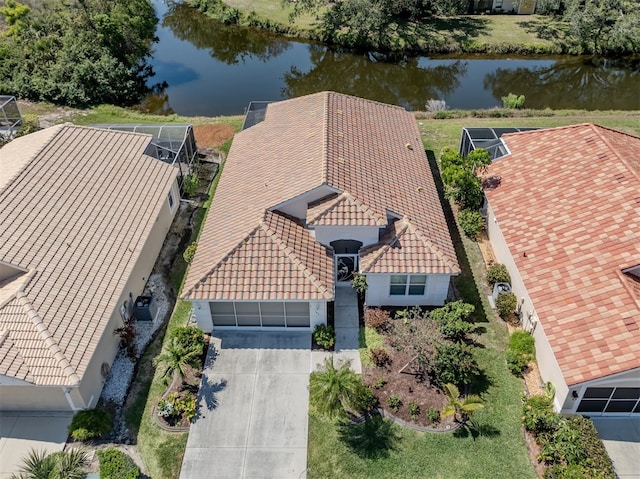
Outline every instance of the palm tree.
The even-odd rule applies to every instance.
[[[350,368],[350,361],[344,362],[336,369],[332,356],[325,359],[324,366],[324,370],[312,373],[310,379],[310,400],[318,412],[326,417],[333,418],[346,415],[346,411],[355,409],[357,400],[358,393],[362,385],[360,379]]]
[[[153,360],[154,367],[163,364],[165,368],[162,378],[172,374],[174,383],[180,378],[186,377],[186,366],[198,367],[202,350],[195,345],[189,348],[175,339],[177,338],[172,338],[164,352],[163,352]]]
[[[476,395],[468,395],[462,400],[458,389],[454,384],[448,383],[444,385],[444,391],[450,403],[444,407],[442,414],[444,417],[453,416],[455,421],[464,424],[468,421],[471,416],[475,411],[484,407],[482,399]]]
[[[23,460],[23,465],[18,474],[13,474],[9,479],[86,479],[87,473],[83,471],[89,464],[88,458],[84,452],[76,449],[73,449],[67,452],[57,452],[47,455],[46,451],[41,451],[31,450]]]

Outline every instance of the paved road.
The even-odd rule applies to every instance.
[[[222,478],[226,479],[261,478],[298,479],[306,476],[308,419],[308,382],[311,365],[310,333],[240,332],[216,334],[212,341],[217,353],[212,363],[205,368],[201,393],[201,417],[192,425],[179,479]]]

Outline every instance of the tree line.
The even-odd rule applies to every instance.
[[[0,11],[0,92],[34,100],[46,101],[73,106],[84,106],[105,103],[127,105],[136,103],[147,90],[147,79],[153,74],[146,62],[151,53],[158,20],[150,0],[28,0],[23,3],[7,0]]]

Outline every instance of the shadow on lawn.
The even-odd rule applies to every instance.
[[[456,288],[462,296],[462,300],[475,306],[475,316],[476,322],[484,323],[488,322],[477,285],[474,279],[470,264],[459,232],[451,206],[445,195],[444,185],[443,185],[434,152],[430,150],[426,150],[426,152],[431,170],[449,229],[460,267],[462,271],[459,276],[453,278],[453,282]]]
[[[486,437],[491,438],[499,436],[502,433],[498,429],[491,425],[485,424],[480,424],[473,420],[469,420],[465,425],[454,431],[453,435],[457,438],[466,438],[470,436],[472,437],[474,441],[479,437]]]
[[[393,423],[380,416],[375,415],[361,423],[355,425],[349,422],[340,425],[338,431],[340,439],[358,456],[368,458],[383,458],[388,456],[389,452],[397,449],[397,444],[400,439],[398,433],[394,430]]]

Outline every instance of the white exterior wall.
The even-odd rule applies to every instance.
[[[330,243],[337,240],[355,240],[363,243],[363,247],[369,245],[379,242],[379,227],[375,226],[315,226],[310,230],[316,241],[330,248]]]
[[[305,220],[307,215],[307,207],[309,203],[316,201],[339,191],[326,185],[322,185],[299,196],[290,200],[284,202],[278,205],[274,205],[273,209],[276,209],[284,213],[302,220]]]
[[[557,411],[561,410],[569,393],[569,389],[544,331],[544,325],[539,321],[533,304],[527,292],[512,255],[501,231],[490,204],[487,210],[487,232],[494,253],[498,261],[506,266],[511,277],[511,287],[518,300],[522,313],[523,328],[534,335],[536,350],[536,358],[543,382],[552,382],[557,390],[554,402]]]
[[[213,329],[213,323],[210,308],[207,301],[195,300],[191,302],[193,306],[196,319],[198,327],[205,333],[211,333]]]
[[[312,330],[318,325],[322,324],[327,325],[327,305],[326,301],[310,301],[310,325]]]
[[[366,274],[368,287],[366,293],[365,302],[367,306],[406,306],[427,305],[442,306],[446,299],[448,292],[451,275],[427,275],[427,282],[424,295],[391,296],[389,293],[390,287],[391,274],[371,274]]]

